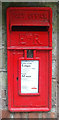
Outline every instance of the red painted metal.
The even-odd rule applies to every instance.
[[[52,12],[51,8],[47,7],[11,7],[7,9],[7,53],[8,61],[7,59],[8,73],[8,107],[10,111],[15,112],[21,111],[19,112],[39,111],[49,111],[51,108],[51,93],[52,83],[51,85],[52,77]],[[21,60],[38,60],[39,62],[39,85],[38,83],[39,88],[39,92],[37,93],[21,93]],[[33,56],[32,58],[28,58],[27,55],[27,50],[33,50]],[[34,89],[33,87],[32,89]]]

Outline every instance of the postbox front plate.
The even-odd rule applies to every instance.
[[[11,7],[7,9],[7,45],[8,67],[8,106],[9,110],[14,112],[15,111],[25,112],[34,111],[49,111],[51,108],[51,88],[52,70],[52,13],[51,8],[47,7],[25,7]]]

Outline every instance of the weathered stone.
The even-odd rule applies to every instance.
[[[57,98],[57,81],[53,80],[52,81],[52,106],[56,106]]]
[[[0,50],[0,70],[2,67],[2,50]]]
[[[2,33],[2,37],[3,41],[2,40],[2,45],[5,46],[7,45],[7,36],[6,29],[3,29]]]
[[[57,54],[57,33],[53,33],[52,36],[52,49],[53,47],[52,51],[52,55],[56,56]]]
[[[2,68],[6,70],[7,70],[7,51],[6,46],[3,50],[2,48]]]
[[[0,90],[2,87],[2,72],[0,72]]]
[[[1,30],[0,35],[0,46],[2,46],[2,32],[0,27],[0,32]]]
[[[3,110],[7,110],[8,108],[6,105],[6,100],[2,99],[2,108]]]
[[[2,108],[2,99],[0,97],[0,111]]]
[[[2,45],[2,3],[0,1],[0,48]],[[1,51],[0,53],[1,55]]]
[[[2,75],[2,88],[7,89],[7,72],[3,72]]]
[[[6,90],[4,89],[2,89],[2,98],[6,98]]]
[[[56,61],[54,59],[52,62],[52,78],[56,78]]]

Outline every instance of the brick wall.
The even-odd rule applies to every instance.
[[[56,3],[42,3],[44,2],[40,3],[26,3],[22,2],[24,3],[3,3],[2,6],[2,42],[0,38],[0,41],[1,46],[0,53],[0,89],[1,87],[0,91],[1,95],[0,93],[0,97],[2,104],[0,102],[0,111],[2,111],[2,118],[56,118],[57,114],[57,95],[56,97],[57,93],[57,71],[56,73],[57,69],[57,60],[56,56],[57,50],[57,7]],[[43,6],[51,7],[53,12],[53,24],[52,22],[53,26],[52,41],[53,50],[52,51],[52,107],[51,111],[47,112],[39,112],[33,113],[35,112],[29,113],[12,113],[8,111],[8,102],[7,87],[8,87],[7,82],[7,46],[6,31],[6,8],[10,6],[37,6],[42,7],[40,6],[44,7]],[[1,3],[0,5],[1,7]]]

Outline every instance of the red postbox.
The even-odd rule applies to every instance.
[[[22,112],[37,111],[49,111],[51,108],[51,92],[52,68],[52,12],[51,8],[47,7],[11,7],[7,9],[7,54],[8,60],[7,64],[8,68],[8,107],[10,111],[18,111]]]

